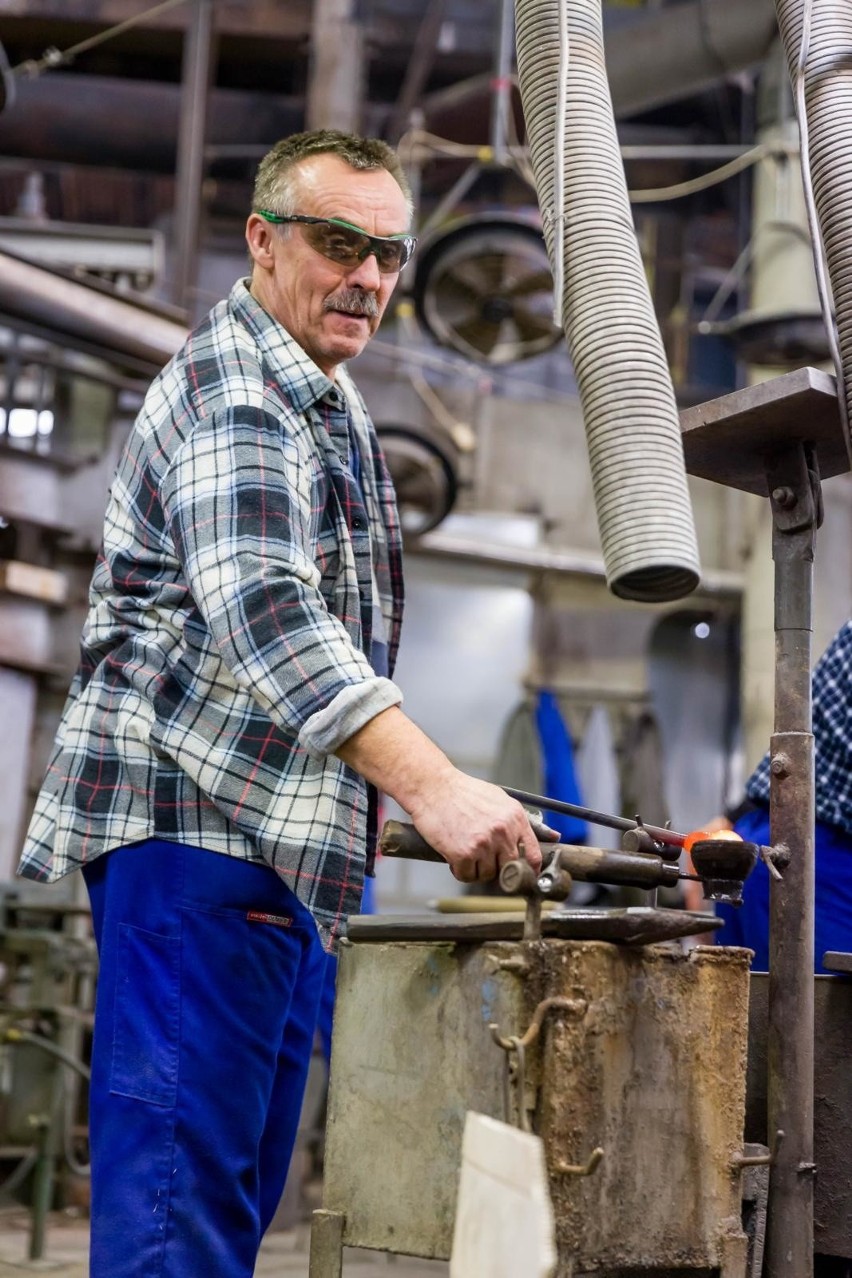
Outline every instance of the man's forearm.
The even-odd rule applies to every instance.
[[[422,836],[449,862],[456,877],[465,882],[494,878],[502,864],[524,854],[536,869],[542,861],[538,844],[524,809],[497,787],[459,771],[448,758],[398,707],[391,707],[377,715],[335,751],[340,759],[394,799],[411,817]]]
[[[335,751],[344,762],[393,799],[409,814],[416,815],[431,788],[439,785],[442,773],[449,779],[456,770],[447,757],[398,707],[391,707],[377,715]]]

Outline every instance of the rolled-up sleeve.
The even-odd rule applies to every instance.
[[[402,701],[401,691],[388,679],[376,677],[366,656],[356,647],[341,621],[330,613],[320,590],[320,573],[310,550],[311,484],[303,461],[282,420],[267,412],[248,407],[223,410],[200,422],[180,447],[160,483],[160,493],[167,529],[196,605],[232,678],[261,705],[271,719],[314,755],[330,754],[378,713]]]

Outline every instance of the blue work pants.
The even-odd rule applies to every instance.
[[[271,868],[189,846],[152,839],[105,853],[85,869],[100,960],[90,1092],[92,1171],[92,1278],[252,1278],[259,1244],[280,1200],[295,1140],[315,1030],[316,1012],[327,965],[313,918]]]
[[[815,972],[825,974],[822,958],[827,951],[852,951],[852,835],[818,820],[815,825]],[[769,966],[769,875],[764,863],[759,860],[743,888],[743,903],[739,908],[728,905],[717,906],[717,912],[726,922],[715,934],[717,944],[743,946],[754,949],[753,970],[766,972]],[[771,844],[768,807],[761,806],[745,814],[734,827],[743,839],[762,845]]]

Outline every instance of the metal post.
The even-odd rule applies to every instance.
[[[819,480],[803,444],[776,457],[766,470],[773,518],[773,557],[775,564],[775,732],[771,741],[771,835],[774,846],[785,845],[790,854],[781,879],[770,883],[768,1074],[768,1130],[771,1143],[783,1131],[770,1173],[766,1265],[767,1278],[813,1278],[814,937],[814,764],[811,725],[811,672],[813,557],[819,506]]]
[[[313,0],[309,73],[306,94],[305,117],[307,129],[327,128],[358,132],[363,109],[365,70],[365,33],[355,0]]]
[[[495,81],[492,92],[492,104],[490,128],[490,140],[495,159],[499,165],[505,163],[507,150],[507,114],[513,109],[511,76],[514,50],[514,0],[501,0],[496,56]]]
[[[191,312],[197,278],[207,112],[214,43],[213,0],[194,0],[191,22],[184,36],[181,106],[177,155],[173,279],[173,302]]]

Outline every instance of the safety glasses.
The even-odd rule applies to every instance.
[[[351,270],[371,254],[375,255],[379,271],[384,274],[396,273],[402,270],[414,253],[417,238],[408,234],[380,237],[370,235],[358,227],[336,218],[326,219],[301,215],[279,215],[267,210],[257,210],[266,221],[278,224],[297,223],[305,226],[304,236],[309,246],[328,259]]]

